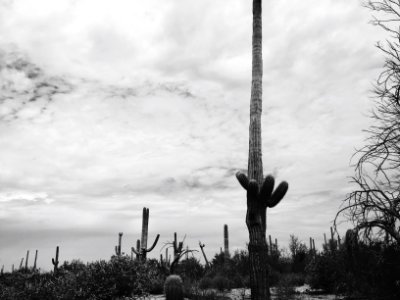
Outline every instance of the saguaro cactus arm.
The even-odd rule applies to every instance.
[[[269,207],[271,208],[275,206],[282,200],[286,193],[288,189],[288,183],[285,181],[281,182],[274,191],[274,185],[275,181],[272,175],[268,175],[264,180],[261,189],[255,180],[249,180],[245,174],[241,172],[237,172],[236,176],[239,182],[244,189],[247,190],[247,196],[248,212],[246,218],[246,223],[249,225],[255,225],[262,221],[263,228],[265,232],[266,228],[265,219],[266,208]]]
[[[138,251],[133,247],[131,247],[131,249],[135,254],[135,255],[139,256],[138,255],[140,256],[140,250]]]
[[[160,235],[161,234],[157,234],[157,235],[153,244],[150,248],[144,250],[147,252],[151,252],[155,247],[159,239]]]

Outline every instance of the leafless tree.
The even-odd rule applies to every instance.
[[[371,116],[374,123],[366,131],[368,135],[365,146],[357,150],[354,156],[358,159],[355,167],[356,173],[353,179],[359,188],[348,195],[335,218],[335,225],[339,216],[343,215],[353,222],[356,228],[365,238],[380,237],[400,242],[400,1],[388,0],[368,0],[363,4],[374,13],[372,24],[380,27],[389,35],[384,42],[378,42],[376,46],[386,56],[383,69],[374,86],[374,93],[376,105]]]

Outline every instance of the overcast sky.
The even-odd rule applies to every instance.
[[[235,180],[235,171],[247,168],[249,108],[251,73],[251,0],[112,0],[35,0],[0,0],[0,264],[10,270],[12,262],[17,266],[27,250],[39,250],[39,267],[49,268],[56,246],[60,245],[60,260],[78,258],[84,261],[107,259],[113,254],[119,232],[124,232],[123,251],[128,253],[140,236],[142,207],[150,208],[149,239],[151,243],[158,232],[161,241],[149,256],[158,258],[162,244],[172,240],[175,230],[193,249],[198,249],[198,240],[204,242],[210,259],[223,244],[223,224],[229,224],[231,250],[244,247],[249,238],[245,222],[246,207],[245,192]],[[278,206],[268,210],[268,232],[285,247],[291,233],[308,243],[309,236],[315,237],[317,248],[321,248],[324,232],[328,233],[336,212],[352,186],[349,182],[352,175],[351,158],[355,148],[361,146],[370,120],[367,115],[372,106],[371,94],[372,84],[382,69],[383,56],[373,45],[384,38],[384,33],[369,23],[372,14],[357,0],[264,0],[263,7],[264,86],[262,127],[264,173],[289,182],[289,193]]]

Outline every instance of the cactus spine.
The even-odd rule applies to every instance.
[[[224,253],[225,257],[229,257],[230,256],[229,249],[229,239],[228,230],[228,226],[226,223],[224,226]]]
[[[54,274],[56,274],[58,270],[59,258],[59,246],[57,246],[56,249],[56,254],[55,258],[52,258],[52,263],[54,267]]]
[[[164,290],[166,298],[166,300],[183,300],[183,283],[181,277],[177,275],[171,275],[167,277],[167,278],[164,285]]]
[[[35,255],[34,263],[33,267],[33,271],[36,271],[37,267],[37,260],[38,254],[38,250],[36,250]]]
[[[137,247],[137,250],[133,247],[131,248],[133,252],[137,255],[137,257],[144,261],[146,260],[147,253],[152,251],[156,245],[160,236],[158,233],[153,244],[150,248],[147,248],[148,234],[149,211],[149,209],[145,207],[143,208],[142,221],[142,229],[141,242],[141,247]],[[140,246],[140,245],[137,244],[137,246]]]
[[[25,262],[25,270],[28,271],[28,266],[29,254],[29,250],[27,250]]]

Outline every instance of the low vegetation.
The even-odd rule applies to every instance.
[[[295,236],[291,236],[289,249],[275,249],[268,254],[270,282],[282,299],[286,299],[296,292],[294,287],[308,283],[311,288],[334,294],[343,294],[354,297],[367,297],[374,299],[400,299],[400,248],[396,243],[372,241],[347,240],[340,244],[334,240],[329,240],[321,252],[310,249]],[[65,262],[54,272],[42,272],[38,270],[24,268],[13,272],[4,272],[0,277],[0,299],[8,300],[51,299],[94,299],[129,299],[145,297],[151,294],[163,294],[166,279],[170,274],[164,262],[153,259],[141,260],[122,255],[116,255],[107,260],[86,263],[76,260]],[[235,288],[248,288],[250,283],[248,251],[237,251],[231,256],[226,256],[224,252],[215,255],[208,266],[204,266],[194,256],[180,261],[173,272],[182,279],[184,297],[192,299],[217,299],[217,295]]]

